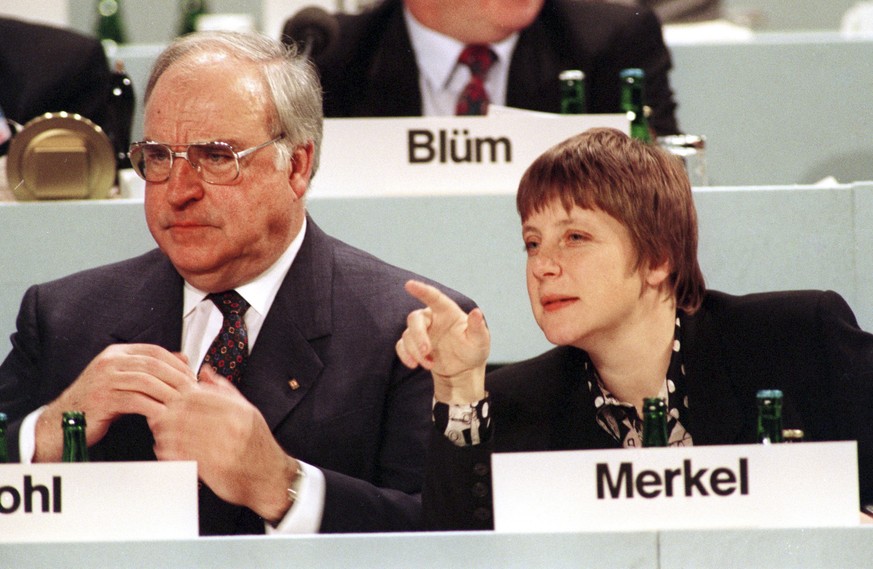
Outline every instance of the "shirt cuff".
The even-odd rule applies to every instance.
[[[265,523],[266,535],[302,534],[314,534],[319,532],[324,510],[326,483],[324,475],[320,469],[298,460],[299,466],[303,472],[300,486],[297,491],[296,499],[284,517],[275,528],[270,523]]]
[[[433,420],[436,429],[441,432],[455,445],[461,447],[477,445],[488,440],[491,435],[490,399],[486,392],[486,398],[471,404],[455,404],[451,405],[433,400]]]
[[[21,464],[32,464],[35,453],[36,437],[35,431],[37,422],[46,406],[42,406],[37,409],[26,416],[21,425],[19,431],[19,455]]]

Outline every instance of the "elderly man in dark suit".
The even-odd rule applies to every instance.
[[[7,118],[22,124],[44,113],[63,111],[80,114],[107,130],[111,128],[109,113],[109,103],[111,87],[111,74],[103,48],[98,40],[71,30],[0,17],[0,106]]]
[[[539,111],[560,112],[559,73],[566,69],[581,69],[585,74],[588,113],[619,113],[620,86],[619,73],[624,68],[642,68],[646,75],[646,103],[651,109],[650,126],[657,135],[678,133],[674,100],[667,75],[673,63],[664,43],[658,18],[647,8],[594,1],[564,0],[464,0],[456,3],[439,0],[386,0],[358,15],[338,15],[338,37],[320,54],[315,55],[325,92],[325,114],[329,117],[379,117],[453,114],[457,97],[467,84],[471,72],[457,61],[467,45],[488,45],[496,58],[484,81],[490,102]],[[301,40],[293,37],[291,19],[285,28],[286,40]]]
[[[402,367],[392,348],[412,305],[401,288],[411,274],[326,235],[306,213],[305,194],[317,166],[323,126],[318,78],[308,61],[289,53],[281,43],[255,34],[191,34],[172,44],[157,60],[145,91],[144,141],[131,145],[132,166],[146,180],[145,209],[147,224],[160,249],[122,263],[90,270],[29,289],[22,303],[11,352],[0,368],[0,409],[9,415],[12,458],[55,462],[61,457],[61,414],[69,409],[86,412],[88,443],[93,460],[196,460],[202,485],[200,508],[201,534],[288,532],[350,532],[411,530],[420,527],[420,491],[432,393],[428,376]],[[470,300],[446,291],[461,304],[472,307]]]
[[[661,149],[609,129],[593,129],[550,148],[530,166],[520,182],[517,201],[527,259],[527,284],[533,314],[547,339],[557,347],[537,357],[506,366],[484,377],[490,337],[480,310],[465,312],[438,290],[420,283],[409,283],[408,290],[428,306],[410,315],[410,324],[396,347],[405,364],[432,369],[436,404],[423,506],[429,527],[436,529],[485,529],[493,527],[489,461],[492,452],[541,451],[641,447],[644,398],[661,397],[667,404],[670,446],[756,443],[757,390],[778,388],[784,392],[783,416],[786,427],[802,429],[809,441],[857,440],[861,506],[873,503],[873,335],[860,329],[848,304],[833,291],[774,292],[735,296],[706,289],[697,258],[697,223],[690,185],[681,163]]]

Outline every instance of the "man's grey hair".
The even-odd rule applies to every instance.
[[[312,176],[318,168],[323,126],[322,92],[318,75],[311,62],[305,57],[298,54],[295,47],[286,45],[261,34],[217,31],[192,33],[178,38],[159,55],[152,68],[144,95],[144,104],[147,104],[156,84],[165,71],[172,66],[189,66],[191,72],[196,72],[197,65],[191,55],[223,53],[243,63],[254,63],[261,71],[273,108],[269,111],[271,124],[267,125],[274,135],[284,134],[285,138],[279,146],[279,161],[286,165],[297,146],[311,142],[313,146]]]

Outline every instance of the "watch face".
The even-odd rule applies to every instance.
[[[99,199],[109,197],[115,180],[116,166],[114,152],[109,138],[99,126],[79,115],[61,112],[45,114],[30,121],[11,139],[7,161],[7,179],[9,187],[18,200],[23,201],[62,199]]]

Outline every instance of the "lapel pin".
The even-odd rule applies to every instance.
[[[289,386],[292,390],[296,390],[301,386],[296,378],[292,378],[288,383]]]

